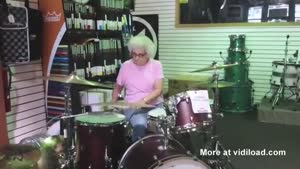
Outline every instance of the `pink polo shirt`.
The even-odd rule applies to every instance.
[[[159,61],[152,59],[150,59],[146,65],[141,66],[135,65],[131,59],[122,64],[119,74],[117,78],[117,83],[125,88],[126,91],[125,100],[130,103],[138,101],[142,99],[151,93],[154,89],[154,85],[156,80],[162,79],[164,78],[162,65]],[[153,101],[153,104],[155,104],[163,102],[163,99],[161,95],[156,101]]]

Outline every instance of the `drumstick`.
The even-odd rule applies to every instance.
[[[81,116],[89,115],[89,113],[82,113],[84,114],[72,115],[66,116],[62,116],[61,119],[71,118]]]

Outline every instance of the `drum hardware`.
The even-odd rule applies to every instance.
[[[72,120],[69,118],[68,118],[63,119],[63,120],[65,128],[63,129],[64,141],[64,151],[65,157],[64,161],[65,163],[63,164],[61,164],[69,169],[73,169],[74,168],[73,164],[74,160],[74,151],[73,140],[73,136],[72,131],[73,127],[70,120]],[[66,85],[65,87],[65,91],[66,91],[64,96],[65,98],[65,109],[64,116],[70,116],[71,114],[69,107],[70,89],[71,86],[70,85]]]
[[[216,151],[220,149],[225,150],[224,148],[218,139],[217,132],[217,128],[216,123],[215,123],[218,117],[222,117],[224,116],[223,113],[220,112],[219,94],[219,88],[217,87],[215,89],[214,96],[213,111],[212,115],[212,119],[213,123],[211,123],[211,137],[206,147],[204,147],[208,150],[216,150]],[[213,77],[214,81],[212,82],[216,85],[215,86],[218,86],[219,82],[219,75],[217,69],[215,69],[214,72]],[[230,163],[232,169],[234,168],[230,162],[229,158],[230,157],[226,156],[226,162]],[[220,165],[216,168],[222,168],[223,166],[224,165]],[[213,63],[212,65],[216,65],[218,63],[214,62]],[[218,161],[219,161],[218,157],[217,160]],[[210,158],[209,160],[211,160]],[[212,145],[214,146],[211,146]]]
[[[285,95],[285,88],[287,88],[293,93],[290,97],[294,95],[296,95],[296,100],[298,100],[298,98],[299,94],[297,93],[299,86],[299,70],[300,65],[296,64],[287,63],[288,59],[288,41],[290,36],[288,35],[286,36],[285,49],[284,51],[285,53],[283,62],[273,62],[273,67],[276,71],[278,65],[278,68],[282,68],[282,73],[277,74],[279,73],[273,71],[272,76],[272,78],[270,82],[270,90],[266,93],[264,97],[266,98],[268,94],[268,93],[272,92],[272,90],[275,86],[275,90],[273,93],[271,97],[270,102],[272,102],[272,109],[278,104],[279,100],[285,98],[284,93]],[[295,91],[292,90],[292,88],[295,88]],[[274,66],[275,64],[276,66],[275,68]]]
[[[223,145],[221,143],[218,138],[218,136],[214,135],[216,136],[211,136],[209,141],[208,142],[205,146],[204,149],[213,151],[218,152],[220,152],[220,156],[205,157],[204,156],[202,160],[208,161],[207,162],[212,168],[221,169],[235,169],[235,168],[231,162],[231,161],[228,155],[224,153],[223,153],[225,149]]]

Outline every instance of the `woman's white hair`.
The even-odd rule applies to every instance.
[[[138,35],[131,38],[128,43],[128,49],[130,53],[131,53],[133,49],[141,48],[145,50],[149,58],[154,58],[154,57],[156,53],[156,49],[155,45],[152,40],[147,37],[147,36],[142,35]]]

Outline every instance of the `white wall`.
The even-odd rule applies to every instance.
[[[24,138],[41,133],[46,131],[46,120],[45,103],[45,99],[44,82],[42,78],[42,66],[41,61],[34,61],[24,64],[14,65],[10,65],[12,72],[12,80],[10,93],[11,101],[11,111],[7,113],[7,126],[9,141],[11,143],[18,143]],[[30,0],[30,7],[38,9],[37,0]],[[15,1],[9,0],[8,3],[12,5],[24,5],[24,3]]]
[[[250,79],[254,81],[255,97],[255,102],[260,102],[261,99],[269,89],[269,80],[272,73],[272,61],[277,60],[282,60],[284,57],[285,41],[288,34],[290,35],[289,55],[291,56],[296,50],[300,48],[300,26],[262,27],[213,27],[209,28],[205,27],[200,28],[175,28],[175,0],[136,0],[135,15],[154,14],[159,14],[159,57],[163,64],[166,77],[170,77],[173,75],[184,73],[208,66],[214,61],[218,61],[218,64],[223,64],[222,60],[219,56],[219,52],[222,51],[223,57],[227,57],[227,50],[229,46],[229,40],[228,35],[235,34],[246,34],[246,47],[254,52],[249,60],[251,64],[249,73]],[[203,72],[202,75],[211,75],[212,72]]]

